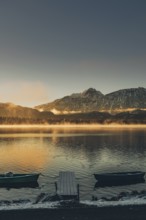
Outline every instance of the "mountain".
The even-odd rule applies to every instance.
[[[70,96],[66,96],[61,99],[58,99],[53,102],[47,104],[36,106],[35,108],[39,110],[48,111],[59,111],[60,113],[65,112],[65,113],[69,112],[73,113],[74,112],[87,112],[96,110],[101,108],[101,104],[104,96],[101,92],[97,91],[94,89],[90,88],[82,93],[77,93],[73,94]]]
[[[145,109],[146,107],[146,89],[141,87],[137,88],[125,89],[110,93],[110,94],[105,95],[103,103],[103,107],[101,107],[105,110],[117,110],[122,109],[120,110],[131,109]]]
[[[51,111],[55,113],[73,113],[97,111],[107,111],[111,112],[118,111],[125,111],[128,109],[145,109],[146,107],[146,89],[142,87],[137,88],[123,89],[105,95],[95,89],[91,88],[88,89],[81,93],[76,93],[69,96],[66,96],[60,99],[58,99],[50,103],[45,104],[37,106],[35,108],[42,111]]]
[[[127,111],[114,114],[113,114],[106,112],[93,111],[87,112],[67,114],[62,114],[54,115],[53,113],[45,111],[43,112],[39,112],[38,110],[30,108],[15,105],[11,103],[0,103],[0,124],[62,124],[66,123],[85,124],[110,124],[114,123],[127,124],[146,124],[146,111],[137,109],[138,110],[131,111]],[[87,96],[91,96],[90,95],[88,90],[87,95]],[[86,94],[82,94],[83,96],[85,95],[86,96]]]
[[[48,112],[40,112],[36,109],[25,107],[19,106],[12,103],[0,103],[0,123],[14,123],[19,120],[20,124],[22,122],[26,122],[26,118],[27,119],[28,124],[30,120],[30,122],[35,122],[50,118],[53,114],[54,113]]]

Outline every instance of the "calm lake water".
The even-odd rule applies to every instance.
[[[107,187],[99,187],[95,188],[96,181],[92,173],[127,171],[133,171],[137,170],[146,171],[146,128],[121,128],[117,127],[111,128],[66,128],[61,128],[45,128],[21,129],[16,128],[12,129],[4,128],[0,128],[0,173],[4,173],[10,171],[17,173],[38,172],[44,174],[40,176],[38,181],[39,185],[37,188],[22,188],[18,189],[10,188],[0,188],[0,200],[9,200],[26,199],[35,200],[38,195],[43,192],[53,195],[55,192],[54,182],[58,180],[59,171],[64,171],[68,170],[76,172],[77,181],[80,185],[80,194],[81,200],[91,200],[93,195],[99,197],[97,198],[115,196],[122,192],[127,192],[146,190],[146,183],[133,184],[133,185]]]

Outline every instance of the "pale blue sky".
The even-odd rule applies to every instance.
[[[26,106],[32,106],[49,102],[53,100],[75,92],[80,92],[91,87],[101,91],[104,94],[123,88],[128,88],[141,86],[146,87],[146,12],[146,0],[12,0],[0,0],[0,98],[0,102],[11,102]]]

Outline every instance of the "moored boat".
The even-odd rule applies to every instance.
[[[126,182],[131,181],[129,182],[134,181],[135,181],[139,180],[144,179],[145,172],[138,171],[135,171],[131,172],[124,172],[108,173],[94,174],[95,179],[99,181],[100,182],[123,182],[121,181],[125,182],[128,181]]]
[[[116,181],[96,181],[96,182],[94,186],[94,188],[105,187],[113,187],[120,186],[131,185],[136,184],[145,183],[145,179],[143,177],[142,179],[130,180],[126,181],[128,180]]]
[[[11,172],[4,174],[0,174],[0,184],[22,184],[22,183],[26,184],[37,182],[38,178],[40,174],[36,173],[20,174],[15,174]]]

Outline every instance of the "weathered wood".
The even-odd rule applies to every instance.
[[[61,172],[63,171],[59,172],[59,178],[57,186],[57,193],[59,196],[66,197],[74,197],[78,198],[78,192],[75,176],[74,172],[69,172],[71,171]]]

